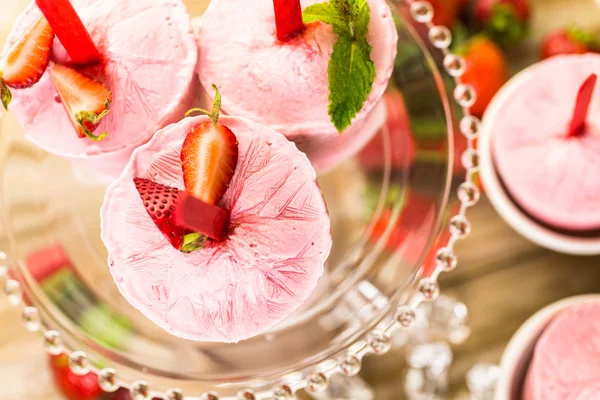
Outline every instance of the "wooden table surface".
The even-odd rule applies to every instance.
[[[497,363],[505,345],[520,324],[541,307],[559,299],[576,294],[600,292],[600,257],[573,257],[547,251],[527,241],[512,230],[496,213],[486,199],[469,212],[473,225],[473,235],[458,247],[459,267],[454,273],[444,275],[442,285],[445,292],[452,294],[468,305],[472,336],[465,344],[455,348],[455,362],[452,368],[451,379],[453,391],[458,393],[457,398],[464,398],[463,382],[466,371],[475,363],[481,361]],[[40,338],[24,332],[19,321],[19,314],[0,300],[0,400],[53,400],[61,398],[51,385]],[[600,23],[600,5],[592,0],[535,0],[532,35],[525,44],[511,51],[512,69],[516,70],[536,61],[539,43],[545,32],[575,21],[583,27]],[[365,370],[367,380],[376,387],[378,400],[394,400],[402,398],[401,374],[399,354],[392,354],[382,359],[368,361]],[[3,42],[14,19],[26,4],[26,0],[3,0],[0,15],[0,44]]]

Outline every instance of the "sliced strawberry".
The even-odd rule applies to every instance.
[[[79,65],[86,65],[101,62],[102,57],[81,20],[74,9],[69,0],[35,0],[38,6],[54,30],[57,36],[69,55],[72,63]]]
[[[175,208],[175,218],[176,224],[207,236],[210,238],[220,242],[225,238],[226,230],[230,215],[229,211],[207,203],[194,197],[186,192],[182,192],[179,196],[178,204]]]
[[[101,120],[109,111],[112,95],[110,91],[103,83],[88,76],[69,67],[60,65],[54,65],[49,71],[51,79],[73,125],[76,130],[78,137],[82,138],[87,137],[92,140],[97,141],[101,140],[107,135],[106,131],[99,136],[96,136],[92,133],[98,126]]]
[[[290,40],[302,32],[305,28],[303,21],[300,0],[273,0],[277,32],[277,36],[280,41],[285,42]]]
[[[10,93],[6,86],[18,89],[27,88],[32,86],[39,81],[49,64],[54,37],[52,29],[44,17],[40,17],[8,51],[0,58],[0,76],[1,80],[3,104],[7,107],[10,100]]]
[[[206,237],[200,234],[195,233],[180,226],[175,222],[175,212],[179,196],[179,189],[170,187],[146,179],[138,178],[134,178],[134,182],[142,200],[146,210],[151,217],[158,228],[176,249],[188,253],[200,248]]]
[[[216,92],[212,113],[201,109],[195,109],[190,111],[199,111],[210,116],[213,122],[203,122],[195,126],[188,134],[182,146],[181,155],[185,187],[187,191],[197,198],[209,204],[215,205],[225,193],[233,177],[238,160],[238,145],[237,138],[230,129],[218,122],[221,101],[221,97],[217,87],[212,85]]]

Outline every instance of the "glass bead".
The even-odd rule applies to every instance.
[[[86,375],[89,371],[89,361],[86,353],[81,351],[76,351],[70,354],[69,361],[69,367],[74,374],[80,376]]]
[[[308,387],[307,385],[307,390],[311,392],[322,392],[326,390],[328,385],[328,381],[326,376],[321,373],[313,373],[308,377],[307,381]]]
[[[462,203],[467,206],[473,206],[479,201],[480,197],[480,192],[478,188],[474,184],[470,182],[465,182],[459,186],[458,191],[458,197],[461,202]]]
[[[379,354],[384,354],[388,352],[391,348],[392,342],[391,336],[385,332],[377,331],[373,331],[368,338],[368,342],[369,346],[373,349],[374,353]]]
[[[25,326],[28,331],[32,332],[36,332],[40,330],[41,326],[41,322],[38,309],[34,307],[24,307],[22,314],[22,319]]]
[[[427,301],[435,300],[439,296],[440,292],[439,286],[435,280],[428,278],[423,278],[419,283],[419,289],[420,293],[424,296]]]
[[[166,399],[164,400],[184,400],[184,396],[182,391],[180,389],[174,388],[173,389],[169,389],[166,393]]]
[[[110,368],[106,368],[99,372],[98,377],[98,383],[100,387],[103,391],[111,393],[116,391],[119,387],[116,376],[116,371]]]
[[[466,238],[471,232],[471,227],[470,223],[466,217],[462,215],[455,215],[450,221],[450,233],[460,239]]]
[[[238,392],[237,397],[240,400],[256,400],[256,397],[253,391],[248,389]]]
[[[447,27],[441,26],[432,26],[429,31],[429,38],[433,46],[437,48],[442,49],[448,48],[452,40],[452,36],[450,31]]]
[[[18,305],[22,299],[22,295],[21,288],[19,282],[12,280],[8,280],[5,285],[4,290],[10,304],[14,306]]]
[[[150,391],[148,383],[144,381],[137,381],[132,384],[130,391],[131,396],[133,400],[149,400],[151,396],[150,395]]]
[[[436,254],[436,259],[437,265],[441,266],[445,271],[451,271],[455,269],[457,265],[457,259],[454,253],[451,249],[447,248],[440,248]]]
[[[466,64],[464,58],[455,54],[449,53],[444,57],[443,64],[446,71],[449,75],[455,77],[459,77],[463,75],[466,68]]]
[[[481,125],[481,121],[476,117],[469,115],[462,117],[460,124],[460,130],[464,137],[470,140],[477,139]]]
[[[463,154],[461,159],[462,164],[466,169],[474,171],[479,169],[480,159],[478,151],[474,149],[466,149]]]
[[[63,353],[64,351],[61,338],[60,333],[54,330],[50,330],[45,333],[44,338],[44,343],[46,351],[49,355],[57,356]]]
[[[213,392],[206,392],[205,394],[204,392],[200,398],[202,400],[219,400],[219,397],[217,393]]]
[[[474,89],[471,85],[464,84],[460,84],[455,87],[454,92],[454,97],[458,104],[463,107],[467,108],[473,106],[476,101],[476,93]]]
[[[349,376],[355,376],[360,372],[362,364],[361,360],[357,357],[353,355],[348,355],[340,361],[340,367],[344,375]]]
[[[0,277],[6,276],[8,272],[8,258],[7,254],[1,251],[0,252]]]
[[[398,307],[397,314],[397,320],[402,327],[407,328],[413,325],[416,319],[416,315],[414,311],[407,305],[402,306]]]
[[[426,23],[431,21],[433,17],[434,13],[433,6],[432,8],[431,4],[425,1],[413,1],[410,6],[410,12],[413,18],[417,22],[422,23]]]
[[[281,385],[281,386],[275,389],[272,399],[275,400],[290,400],[294,398],[294,394],[291,388],[287,385]]]

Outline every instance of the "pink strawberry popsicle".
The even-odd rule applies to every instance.
[[[374,64],[375,79],[365,101],[350,125],[340,133],[332,121],[329,111],[330,86],[328,79],[329,63],[339,37],[328,24],[318,21],[307,24],[305,30],[294,35],[285,42],[279,41],[273,0],[220,0],[212,2],[200,21],[194,24],[201,61],[197,68],[200,81],[206,89],[214,82],[223,93],[223,111],[228,114],[242,116],[271,127],[296,143],[299,149],[305,152],[319,172],[327,171],[360,150],[385,123],[386,113],[385,103],[381,100],[393,70],[396,52],[397,33],[391,11],[385,0],[368,0],[370,15],[366,39],[371,48],[370,57]],[[301,0],[303,11],[308,7],[327,0]]]
[[[206,116],[185,119],[158,132],[150,142],[136,150],[124,172],[108,189],[102,211],[102,238],[108,250],[110,270],[121,292],[129,302],[147,317],[173,335],[196,341],[236,342],[267,331],[287,317],[303,304],[317,285],[331,248],[330,223],[325,203],[316,181],[316,175],[306,156],[283,136],[266,127],[242,118],[221,117],[218,122],[231,130],[237,138],[239,154],[233,178],[218,206],[230,211],[229,229],[223,242],[207,241],[202,249],[186,254],[174,248],[148,215],[133,179],[146,179],[180,190],[185,190],[181,159],[183,142],[198,124],[211,122]]]
[[[574,306],[560,313],[550,324],[537,342],[533,358],[528,370],[522,400],[558,400],[573,399],[590,400],[600,398],[600,301],[591,301],[590,302]]]
[[[112,92],[110,111],[100,122],[97,133],[108,132],[104,140],[96,141],[78,137],[47,70],[32,88],[12,91],[13,101],[10,107],[25,130],[26,137],[47,151],[73,160],[90,168],[97,173],[113,178],[122,171],[134,149],[149,140],[157,130],[172,122],[179,120],[190,106],[194,93],[194,72],[197,61],[197,49],[186,9],[181,0],[70,0],[103,58],[103,63],[92,67],[78,66],[78,70],[101,80]],[[25,12],[19,17],[9,36],[6,47],[18,40],[27,29],[42,13],[33,1]],[[57,37],[52,48],[52,61],[57,64],[68,64],[71,59]]]
[[[552,57],[529,68],[508,83],[493,102],[484,118],[484,126],[490,129],[493,158],[499,175],[511,196],[524,210],[535,218],[555,228],[575,231],[600,230],[600,84],[596,82],[596,87],[591,99],[584,127],[577,135],[570,136],[569,132],[579,89],[592,73],[600,74],[600,55],[588,54]]]

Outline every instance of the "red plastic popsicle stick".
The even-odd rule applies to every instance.
[[[35,0],[38,6],[46,18],[61,43],[65,48],[73,63],[79,65],[86,65],[102,62],[102,56],[98,50],[91,37],[71,4],[69,0]]]
[[[570,125],[568,137],[573,137],[581,135],[583,133],[589,108],[592,98],[597,80],[597,75],[593,72],[583,83],[580,88],[577,97],[572,119]]]
[[[229,220],[229,211],[207,203],[194,197],[186,192],[180,192],[178,202],[175,211],[175,220],[176,224],[190,230],[207,236],[217,241],[221,241],[225,238],[226,230]]]
[[[277,36],[280,41],[285,42],[290,40],[302,32],[305,28],[302,18],[302,10],[300,0],[273,0],[277,31]]]

